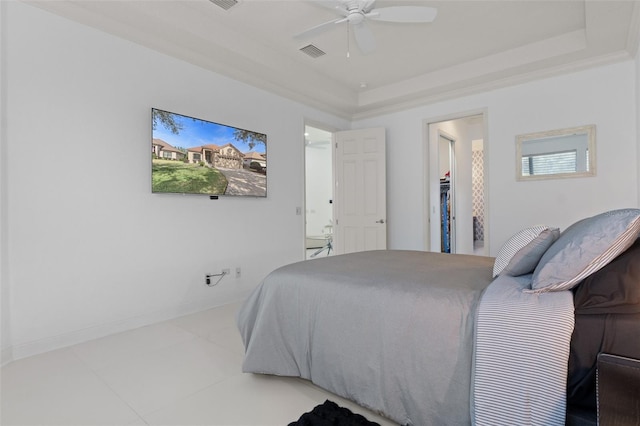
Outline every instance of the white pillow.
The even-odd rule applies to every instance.
[[[560,233],[558,228],[553,228],[543,225],[539,225],[532,227],[526,228],[513,235],[501,248],[495,260],[493,272],[493,277],[500,275],[518,276],[533,272],[539,261],[547,250],[558,238]]]

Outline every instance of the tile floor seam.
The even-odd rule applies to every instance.
[[[202,339],[221,348],[230,353],[231,355],[238,356],[238,355],[244,358],[244,354],[238,354],[237,351],[232,348],[228,345],[223,344],[218,341],[211,340],[210,335]]]
[[[158,324],[153,324],[144,326],[130,330],[117,333],[74,345],[69,347],[75,355],[88,365],[93,370],[97,371],[106,368],[124,360],[122,359],[103,365],[98,368],[94,368],[89,361],[85,360],[83,356],[75,349],[82,345],[92,342],[98,341],[98,340],[116,336],[119,334],[123,334],[142,329],[142,328],[156,325]],[[178,328],[182,331],[190,335],[189,338],[169,344],[165,345],[142,351],[132,356],[141,356],[144,353],[156,351],[171,347],[175,345],[181,344],[197,338],[202,337],[191,331],[183,329],[177,325],[169,324],[170,326]]]
[[[189,342],[195,342],[199,341],[216,347],[222,350],[229,356],[237,356],[237,354],[231,350],[197,335],[193,335],[191,339],[166,346],[160,349],[154,351],[160,351],[171,350],[175,347],[183,345]],[[201,388],[198,388],[192,392],[170,402],[174,403],[180,400],[194,395],[229,378],[239,374],[243,374],[241,370],[234,373],[221,375],[221,377],[209,383]],[[106,383],[106,380],[100,375],[100,371],[115,368],[119,364],[123,364],[128,361],[121,360],[117,363],[114,363],[107,367],[103,367],[93,372],[101,379],[101,381]],[[138,416],[144,419],[143,415],[147,415],[158,410],[147,411],[137,410],[127,403],[127,406],[131,408]],[[124,400],[125,397],[121,395],[107,383],[107,386],[117,395],[119,399]],[[138,358],[139,354],[135,357]]]
[[[87,367],[91,374],[94,376],[112,392],[118,399],[134,413],[136,414],[138,420],[143,420],[140,413],[125,400],[105,379],[101,376],[84,360],[80,357],[72,350],[70,351],[72,355],[83,365]],[[133,423],[135,420],[129,423],[129,424]]]
[[[245,373],[240,372],[222,378],[214,382],[187,395],[185,395],[171,402],[172,405],[176,405],[181,402],[186,400],[198,394],[216,386],[224,382],[229,380],[234,377]],[[165,410],[166,406],[161,408],[143,413],[144,414],[138,413],[138,414],[148,425],[146,416],[147,417],[151,416],[156,413]]]
[[[148,353],[146,354],[139,354],[141,353],[135,355],[130,358],[124,359],[119,360],[116,362],[106,365],[94,370],[98,374],[100,374],[100,371],[116,368],[119,364],[123,364],[129,362],[132,358],[135,359],[143,357],[147,358]],[[200,336],[194,335],[190,339],[179,342],[176,342],[171,344],[160,348],[156,348],[148,352],[150,353],[168,350],[174,349],[172,348],[194,341],[200,340],[207,341]]]

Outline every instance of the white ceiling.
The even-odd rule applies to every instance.
[[[309,39],[297,39],[293,36],[311,27],[338,17],[334,11],[308,0],[241,0],[228,11],[207,0],[23,0],[28,3],[244,82],[349,119],[355,119],[421,104],[630,58],[637,52],[640,35],[640,0],[611,1],[579,0],[419,1],[377,0],[375,7],[406,5],[437,7],[438,14],[434,22],[426,24],[405,24],[370,21],[370,26],[376,38],[377,50],[367,55],[360,54],[353,38],[349,39],[346,24],[339,24],[320,35]],[[327,54],[314,59],[298,50],[311,42]]]

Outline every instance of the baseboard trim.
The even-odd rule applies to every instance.
[[[35,341],[14,345],[1,351],[1,358],[3,366],[13,361],[81,343],[99,338],[182,316],[244,300],[246,295],[242,294],[228,300],[208,301],[198,301],[186,303],[158,311],[148,313],[126,319],[103,324]]]

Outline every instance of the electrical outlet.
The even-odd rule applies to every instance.
[[[230,268],[224,268],[223,270],[222,268],[222,273],[226,275],[230,275]]]
[[[240,267],[236,267],[235,276],[235,278],[240,278],[241,276],[241,269]]]

